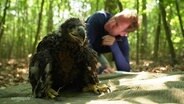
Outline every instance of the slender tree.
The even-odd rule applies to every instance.
[[[181,16],[179,7],[179,3],[178,2],[180,1],[176,0],[175,0],[176,8],[179,21],[180,25],[181,32],[183,36],[184,39],[184,31],[183,24]]]
[[[140,43],[139,36],[140,38],[139,34],[139,30],[137,30],[137,32],[136,39],[137,37],[136,44],[136,63],[138,66],[139,62],[139,50],[140,48],[139,49]],[[136,10],[137,8],[137,13],[139,16],[139,0],[135,1],[137,2],[137,7]]]
[[[3,11],[3,15],[0,22],[0,42],[1,44],[2,37],[4,33],[4,26],[6,21],[7,11],[10,6],[10,0],[6,0],[5,2],[5,6]]]
[[[154,42],[154,49],[153,58],[156,62],[158,58],[159,42],[160,43],[159,39],[160,41],[159,35],[160,37],[161,27],[161,16],[159,12],[158,15],[158,21],[156,29],[155,37]]]
[[[112,14],[116,14],[117,12],[122,11],[122,7],[123,7],[120,1],[118,0],[105,0],[105,8],[104,9],[110,13]]]
[[[146,55],[145,55],[147,52],[147,37],[148,33],[147,28],[147,15],[146,4],[146,0],[142,0],[142,5],[143,3],[142,8],[143,13],[142,16],[142,24],[143,26],[142,27],[143,31],[142,29],[141,42],[141,48],[140,46],[141,50],[140,48],[141,55],[141,58],[145,58]]]
[[[99,9],[99,0],[96,0],[96,11],[100,10]]]
[[[49,8],[47,12],[48,16],[47,21],[47,30],[46,30],[48,34],[51,30],[52,32],[53,26],[53,0],[50,0],[49,4]]]
[[[168,41],[169,48],[171,57],[172,61],[171,59],[173,65],[176,64],[177,60],[176,62],[176,56],[173,44],[171,38],[171,31],[168,23],[166,19],[166,13],[165,8],[163,2],[163,0],[159,0],[159,7],[162,15],[162,19],[165,31],[167,41]]]
[[[36,32],[35,39],[32,50],[32,55],[35,51],[35,50],[37,43],[38,42],[41,29],[42,23],[42,16],[44,3],[44,0],[41,1],[41,6],[38,16],[37,30]]]
[[[123,6],[119,0],[117,2],[120,12],[121,11],[123,10]]]

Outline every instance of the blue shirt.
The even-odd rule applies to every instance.
[[[92,48],[100,54],[101,53],[103,53],[112,52],[113,58],[114,58],[117,69],[117,70],[124,71],[130,71],[129,58],[129,46],[128,42],[127,37],[123,36],[124,37],[116,37],[116,39],[115,43],[111,46],[106,46],[102,45],[102,37],[108,34],[108,33],[104,28],[105,23],[112,17],[112,15],[106,12],[96,12],[88,18],[86,22],[87,28],[87,34],[89,41],[91,49]]]

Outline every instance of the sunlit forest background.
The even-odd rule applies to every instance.
[[[130,58],[132,66],[133,71],[145,71],[160,72],[178,70],[184,70],[184,28],[183,24],[184,18],[184,0],[0,0],[0,79],[5,79],[4,75],[7,77],[5,70],[9,70],[8,73],[9,78],[15,78],[15,81],[19,81],[24,80],[21,73],[25,73],[26,72],[31,54],[33,54],[37,45],[42,38],[50,32],[56,29],[63,22],[67,19],[71,17],[77,17],[84,21],[86,20],[88,16],[89,16],[97,11],[104,10],[114,14],[126,8],[133,9],[137,10],[137,12],[140,18],[141,22],[140,28],[135,32],[129,34],[130,52]],[[1,84],[5,83],[0,81],[0,85]]]

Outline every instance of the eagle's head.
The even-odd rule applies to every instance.
[[[76,42],[78,44],[83,45],[87,42],[87,38],[85,26],[83,22],[78,18],[71,18],[67,20],[62,24],[61,25],[59,28],[60,33],[61,31],[61,35],[64,39],[65,37],[65,40],[69,40],[70,42],[74,42],[74,43]]]

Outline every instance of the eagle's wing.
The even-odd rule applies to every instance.
[[[45,81],[49,78],[49,76],[48,78],[49,74],[51,62],[50,64],[49,60],[50,62],[49,55],[48,56],[49,52],[45,50],[46,51],[41,51],[33,55],[29,66],[29,80],[32,86],[32,91],[34,96],[36,97],[40,97],[44,96],[45,89],[44,86],[48,83],[50,83]]]
[[[52,84],[52,73],[50,73],[54,70],[52,69],[53,61],[54,60],[51,52],[54,50],[55,46],[57,43],[57,36],[55,32],[51,32],[53,33],[50,33],[42,39],[39,43],[37,47],[37,49],[36,53],[32,56],[31,61],[29,67],[29,79],[32,86],[32,90],[33,96],[41,98],[42,97],[50,97],[52,98],[58,95],[58,93],[51,88]]]
[[[57,36],[55,32],[51,32],[53,33],[50,33],[42,39],[39,43],[37,47],[37,52],[45,50],[45,49],[50,50],[53,48],[54,48],[55,45],[57,41]]]

